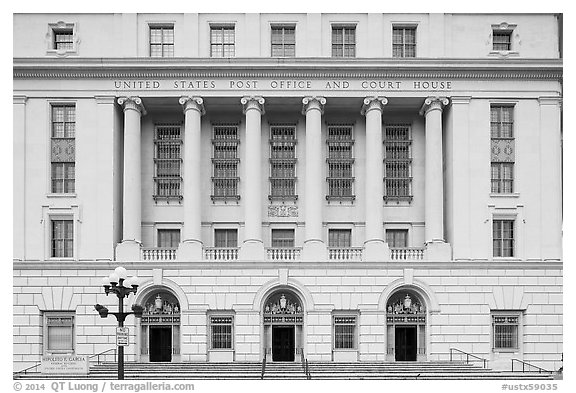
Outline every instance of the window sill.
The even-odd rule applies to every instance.
[[[78,194],[74,193],[50,193],[45,195],[48,198],[76,198]]]
[[[49,256],[48,261],[53,262],[74,262],[78,260],[74,258],[64,257],[50,257]]]
[[[234,352],[234,349],[233,348],[227,349],[217,348],[219,349],[211,349],[208,351],[213,352]]]
[[[490,197],[493,198],[518,198],[520,197],[520,193],[490,193]]]
[[[517,57],[519,56],[519,52],[517,51],[490,51],[488,56],[495,57],[507,58],[510,57]]]
[[[492,261],[493,260],[495,262],[521,262],[522,260],[521,258],[513,257],[493,257]]]
[[[334,348],[333,351],[334,352],[358,352],[358,349],[349,349],[337,348],[339,349]]]
[[[78,55],[78,54],[76,49],[70,50],[62,50],[50,49],[52,50],[47,50],[46,54],[50,56],[65,57],[70,56],[74,56]]]
[[[511,349],[503,348],[493,348],[492,352],[493,351],[495,353],[520,353],[520,352],[519,348],[509,348]]]

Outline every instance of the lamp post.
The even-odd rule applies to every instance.
[[[111,293],[118,297],[119,303],[118,312],[109,312],[108,308],[99,304],[94,305],[101,318],[105,318],[110,314],[114,315],[118,322],[118,327],[123,327],[125,319],[128,315],[133,314],[137,318],[142,318],[143,308],[136,304],[132,306],[132,312],[124,312],[123,300],[131,293],[136,294],[139,281],[137,276],[127,277],[127,272],[125,268],[121,267],[117,267],[109,276],[104,277],[102,281],[106,296]],[[124,380],[124,346],[118,345],[118,380]]]

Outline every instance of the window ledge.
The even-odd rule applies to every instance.
[[[499,198],[518,198],[520,197],[520,193],[490,193],[490,197]]]
[[[73,262],[78,260],[74,258],[62,257],[51,257],[47,259],[51,262]]]
[[[496,353],[520,353],[520,352],[519,348],[493,348],[493,352]]]
[[[336,352],[358,352],[358,349],[349,349],[337,348],[339,349],[334,348],[333,351]]]
[[[518,262],[522,262],[522,260],[521,258],[513,257],[494,257],[493,260],[495,262],[513,262],[517,261]]]
[[[507,58],[510,57],[517,57],[519,56],[519,52],[517,51],[490,51],[488,56],[495,57]]]
[[[74,193],[50,193],[45,195],[48,198],[76,198],[78,194]]]
[[[234,349],[233,348],[229,349],[225,349],[219,348],[217,349],[211,349],[208,351],[213,352],[234,352]]]
[[[71,56],[76,56],[78,55],[77,50],[61,50],[51,49],[46,51],[46,54],[50,56],[64,57]]]

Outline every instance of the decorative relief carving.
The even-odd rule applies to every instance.
[[[269,205],[268,208],[268,217],[298,217],[298,206],[292,205]]]
[[[413,299],[409,294],[401,295],[404,297],[395,296],[387,305],[387,310],[386,310],[388,314],[422,314],[426,312],[424,305],[417,299]]]
[[[287,295],[283,293],[272,296],[269,300],[265,307],[264,312],[266,314],[301,314],[303,311],[302,307],[299,301],[293,296],[289,294]]]
[[[515,162],[515,144],[513,139],[491,139],[491,162]]]
[[[178,301],[172,296],[166,293],[158,293],[154,298],[150,297],[144,306],[144,315],[167,315],[180,314],[180,307]]]
[[[52,150],[51,158],[52,162],[75,162],[75,140],[72,138],[68,138],[64,139],[52,139]]]

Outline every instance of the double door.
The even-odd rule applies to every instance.
[[[295,361],[295,326],[272,326],[272,361]]]

